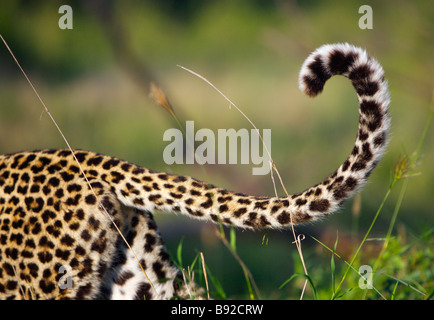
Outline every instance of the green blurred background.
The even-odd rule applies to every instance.
[[[333,78],[319,97],[310,100],[298,90],[298,74],[300,66],[311,51],[325,43],[348,42],[364,48],[383,65],[390,86],[392,123],[391,138],[387,153],[361,194],[362,207],[359,217],[352,214],[353,200],[349,201],[340,212],[319,223],[297,228],[300,233],[315,236],[332,247],[338,230],[342,251],[351,250],[354,240],[364,234],[389,186],[390,173],[399,154],[413,152],[416,148],[432,103],[433,77],[433,29],[434,14],[432,1],[235,1],[62,1],[17,1],[1,0],[0,5],[0,31],[32,80],[54,118],[73,147],[105,153],[157,170],[192,176],[232,190],[257,195],[274,195],[271,176],[252,176],[252,165],[165,165],[162,155],[168,143],[163,141],[164,130],[178,126],[166,110],[155,105],[148,96],[150,81],[154,81],[165,91],[181,122],[194,119],[196,129],[251,128],[245,118],[207,84],[178,67],[182,65],[204,75],[248,115],[259,129],[272,129],[272,156],[289,193],[299,192],[318,182],[337,168],[351,150],[355,138],[357,121],[356,96],[350,83],[344,78]],[[64,142],[3,44],[0,44],[0,153],[31,149],[66,147]],[[175,254],[180,238],[184,237],[184,261],[190,261],[198,251],[203,251],[209,267],[222,284],[229,297],[244,297],[246,286],[241,268],[214,235],[213,225],[165,214],[155,216],[170,251]],[[237,231],[237,245],[240,256],[251,270],[264,298],[279,298],[289,294],[276,288],[299,268],[298,255],[290,231]],[[410,238],[433,227],[434,161],[432,128],[428,133],[422,149],[423,159],[417,171],[422,173],[409,181],[396,227]],[[322,255],[328,260],[330,256],[307,235],[303,248],[308,271]],[[373,235],[384,236],[398,195],[395,190],[374,227]],[[73,10],[73,30],[61,30],[58,26],[60,4],[69,4]],[[359,6],[370,4],[373,10],[373,30],[359,29]],[[324,270],[329,268],[329,261],[325,260]],[[279,196],[285,193],[278,187]]]

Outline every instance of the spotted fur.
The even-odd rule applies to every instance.
[[[385,149],[389,124],[388,108],[389,100],[387,86],[381,66],[361,49],[345,44],[323,46],[309,56],[302,67],[299,80],[300,89],[310,96],[319,94],[328,78],[334,75],[342,75],[350,79],[357,93],[359,104],[359,116],[358,133],[352,152],[337,170],[321,182],[303,192],[285,197],[260,197],[231,192],[197,180],[193,178],[152,171],[119,159],[87,151],[75,151],[75,159],[69,150],[50,150],[23,152],[0,156],[0,299],[152,299],[178,297],[189,298],[192,291],[184,283],[169,257],[152,216],[156,210],[176,212],[196,218],[244,228],[281,228],[318,219],[333,212],[362,186],[380,159]],[[123,234],[131,249],[126,246],[118,231]],[[88,180],[84,179],[81,168]],[[68,286],[68,278],[73,284]]]

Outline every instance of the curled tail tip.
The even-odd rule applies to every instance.
[[[353,74],[358,77],[366,77],[373,73],[377,73],[377,78],[383,77],[383,71],[380,65],[373,59],[369,57],[364,49],[345,43],[339,43],[337,44],[327,44],[320,47],[310,54],[303,64],[299,76],[299,86],[300,90],[309,96],[313,97],[319,94],[323,89],[325,82],[334,75],[343,75],[349,78],[353,81],[351,71],[357,65],[371,65],[371,69],[359,70]]]

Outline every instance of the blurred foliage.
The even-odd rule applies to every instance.
[[[360,30],[358,9],[365,1],[287,1],[281,0],[227,1],[64,1],[73,8],[73,30],[59,30],[59,2],[45,2],[2,0],[0,4],[0,31],[29,75],[53,115],[73,147],[106,153],[155,169],[190,175],[233,190],[260,195],[273,195],[273,187],[269,176],[251,176],[251,165],[231,165],[197,166],[164,164],[162,156],[166,143],[162,139],[164,130],[178,126],[165,110],[156,106],[148,96],[150,80],[157,83],[163,88],[181,122],[194,119],[196,128],[251,128],[244,118],[203,82],[177,67],[182,64],[205,76],[241,108],[259,128],[272,128],[272,155],[288,191],[292,194],[316,183],[333,171],[351,150],[357,123],[356,98],[350,84],[340,78],[331,80],[320,97],[310,101],[298,91],[298,70],[310,51],[325,43],[347,42],[366,48],[384,67],[391,91],[392,137],[387,153],[362,194],[361,216],[351,216],[352,200],[337,214],[318,224],[297,229],[326,239],[338,229],[341,233],[354,234],[366,229],[387,189],[391,170],[399,154],[413,150],[422,131],[432,100],[434,8],[431,1],[378,1],[372,4],[374,23],[373,30]],[[61,147],[65,145],[4,46],[0,44],[0,153],[6,153],[26,149]],[[238,252],[255,275],[258,285],[271,291],[270,298],[281,294],[273,291],[299,267],[297,254],[289,233],[269,232],[258,233],[240,232]],[[396,225],[405,227],[409,234],[421,234],[433,225],[434,162],[433,135],[429,129],[422,151],[421,174],[410,180]],[[390,261],[392,266],[401,266],[413,280],[433,276],[425,270],[432,268],[432,240],[426,245]],[[214,268],[220,266],[223,270],[213,270],[218,279],[242,288],[234,279],[243,277],[238,267],[225,268],[230,256],[220,255],[214,240],[203,240],[203,231],[201,242],[186,239],[183,247],[211,252]],[[208,228],[188,220],[164,215],[157,218],[170,248],[175,248],[180,234],[185,234],[191,224],[196,228]],[[398,194],[392,194],[372,232],[382,235],[386,230]],[[315,256],[316,242],[305,240],[306,256]],[[311,261],[312,274],[322,274]],[[261,244],[264,233],[269,239],[269,245]],[[287,258],[275,259],[276,254],[281,257],[283,251]]]

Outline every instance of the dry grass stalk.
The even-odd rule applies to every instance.
[[[175,116],[174,110],[168,100],[166,95],[162,89],[153,82],[151,82],[150,86],[150,90],[149,97],[158,105],[162,107],[166,110],[173,116]]]

